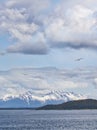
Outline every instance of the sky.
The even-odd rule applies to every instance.
[[[97,31],[97,11],[96,9],[97,1],[91,0],[87,0],[82,2],[81,0],[54,0],[29,0],[26,2],[23,0],[8,0],[3,1],[1,0],[0,10],[0,54],[1,54],[0,58],[1,62],[0,66],[0,70],[4,70],[16,67],[22,67],[31,66],[35,67],[46,66],[54,66],[60,68],[72,68],[88,66],[96,67],[97,63],[97,56],[96,52],[97,44],[97,39],[96,35]],[[79,62],[75,62],[75,59],[83,58]]]
[[[30,67],[34,68],[47,67],[55,67],[61,69],[79,70],[80,68],[83,69],[87,68],[91,70],[91,74],[95,72],[90,68],[94,68],[96,72],[97,64],[97,0],[84,0],[86,1],[78,0],[26,0],[28,1],[22,0],[0,0],[0,70],[7,70],[15,68],[26,68]],[[90,85],[95,88],[94,84]],[[97,78],[94,76],[94,80]]]

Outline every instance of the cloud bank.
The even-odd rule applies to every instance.
[[[8,71],[1,71],[0,74],[0,97],[2,97],[6,95],[7,94],[15,96],[18,94],[20,94],[25,93],[29,91],[36,92],[36,90],[39,91],[56,90],[60,90],[76,92],[77,89],[77,93],[79,93],[78,90],[80,90],[80,93],[87,95],[89,94],[93,96],[90,97],[94,97],[94,91],[96,95],[97,98],[96,90],[95,92],[97,86],[97,77],[96,68],[92,69],[88,68],[78,69],[66,70],[68,69],[59,69],[48,67],[44,68],[28,68],[12,69]],[[92,95],[91,93],[92,90]]]
[[[17,1],[15,0],[8,0],[10,1],[5,1],[0,8],[0,28],[1,32],[0,33],[8,33],[10,39],[14,42],[5,50],[9,53],[13,53],[34,54],[48,54],[51,49],[58,48],[58,49],[63,48],[71,48],[75,49],[86,48],[94,49],[97,48],[97,8],[96,10],[97,4],[97,0],[86,0],[85,2],[80,0],[70,0],[66,1],[62,0],[58,2],[55,4],[53,1],[49,0],[27,0],[27,2],[24,0]]]

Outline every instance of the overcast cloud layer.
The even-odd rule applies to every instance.
[[[84,0],[86,1],[78,0],[62,0],[59,2],[55,4],[52,0],[26,0],[28,1],[22,0],[8,0],[0,6],[0,28],[1,32],[0,33],[7,33],[9,36],[9,38],[12,42],[12,44],[7,47],[6,51],[9,53],[13,53],[34,54],[48,54],[51,49],[58,48],[72,48],[76,49],[85,48],[96,49],[97,47],[97,8],[96,10],[97,4],[97,0]]]

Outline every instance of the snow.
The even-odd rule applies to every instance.
[[[30,92],[26,92],[26,93],[15,96],[7,95],[2,99],[0,100],[4,101],[2,102],[6,104],[6,102],[10,102],[9,107],[12,101],[16,102],[14,101],[17,99],[21,101],[21,103],[26,102],[26,106],[33,107],[37,107],[38,105],[38,107],[43,105],[50,104],[57,104],[70,101],[73,100],[85,99],[88,97],[80,95],[78,93],[78,95],[73,93],[62,91],[50,91],[46,93],[43,93],[42,91],[38,91],[38,93],[35,93],[28,91]],[[19,105],[18,103],[17,106]],[[23,107],[25,107],[24,105]],[[39,93],[40,92],[40,95]],[[14,105],[13,106],[14,108]]]

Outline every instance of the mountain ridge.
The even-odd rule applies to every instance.
[[[28,91],[28,92],[21,94],[20,94],[16,96],[8,95],[1,99],[0,100],[0,108],[5,108],[3,107],[8,108],[6,107],[16,108],[20,107],[20,108],[24,107],[29,108],[33,108],[42,106],[50,104],[59,104],[65,102],[71,101],[73,100],[86,99],[87,97],[80,94],[76,94],[72,92],[58,91],[49,91],[44,93],[44,91],[42,94],[42,91],[38,91],[34,92]]]
[[[73,110],[88,109],[97,109],[97,100],[95,99],[83,99],[83,100],[69,101],[65,103],[53,105],[48,105],[37,108],[36,110]]]

